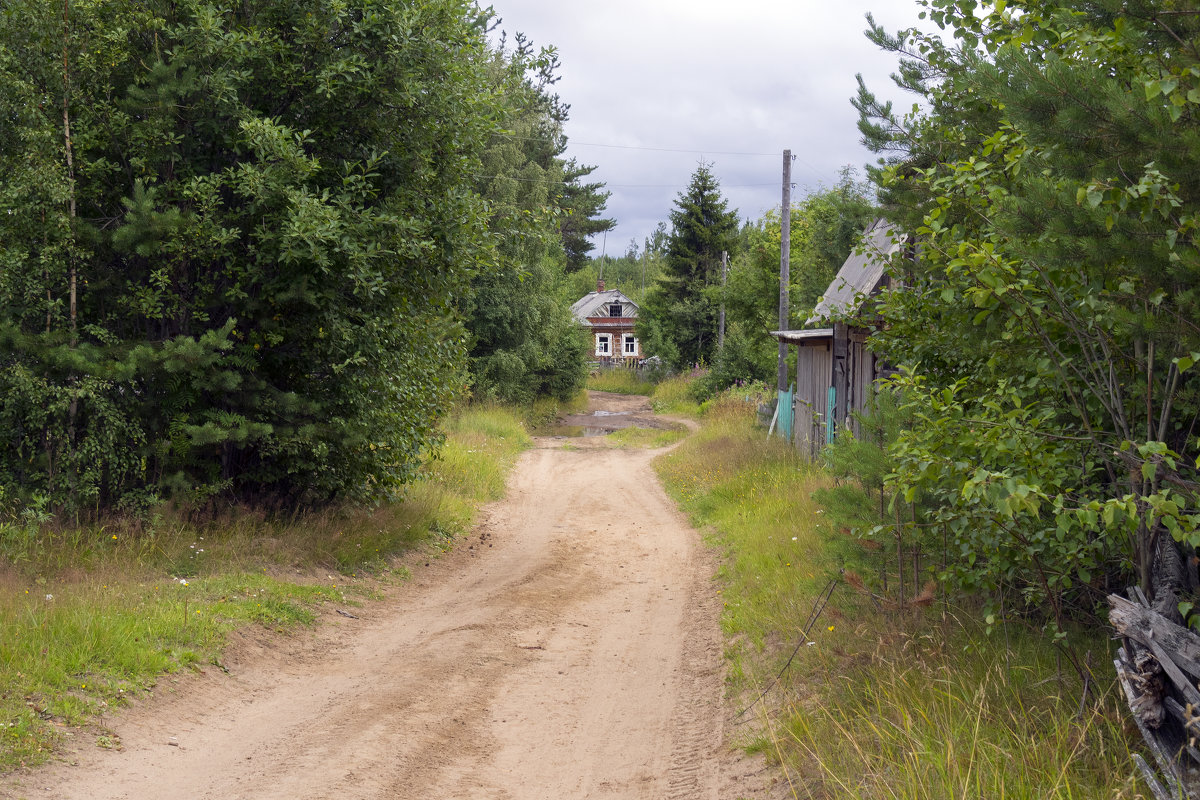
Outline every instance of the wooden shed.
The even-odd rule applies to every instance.
[[[796,347],[796,380],[791,397],[780,397],[790,408],[790,415],[781,407],[781,416],[787,416],[792,424],[781,427],[807,457],[813,459],[825,444],[831,442],[839,430],[848,427],[857,434],[857,424],[852,414],[867,407],[876,380],[884,373],[884,366],[866,346],[871,331],[865,314],[869,299],[887,285],[886,263],[904,244],[886,221],[877,220],[865,232],[859,246],[844,263],[807,322],[811,326],[798,330],[776,331],[771,334],[779,341]],[[862,324],[853,324],[856,317]]]

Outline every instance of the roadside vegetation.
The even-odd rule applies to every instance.
[[[120,747],[120,740],[103,726],[105,712],[151,689],[163,675],[183,670],[223,669],[222,656],[231,632],[252,625],[282,635],[310,625],[334,609],[350,613],[453,545],[454,538],[469,530],[479,506],[503,496],[508,470],[531,441],[528,431],[586,407],[586,393],[564,399],[547,396],[519,408],[481,402],[466,407],[442,422],[443,444],[423,456],[424,465],[399,500],[368,507],[353,504],[316,510],[256,510],[243,505],[184,507],[161,503],[140,514],[112,515],[83,526],[60,524],[48,511],[11,504],[0,529],[0,632],[0,772],[38,764],[51,757],[64,738],[85,727],[95,730],[100,747]],[[607,438],[613,447],[659,447],[679,441],[687,431],[630,428]],[[687,378],[660,383],[663,407],[673,413],[697,415],[699,407],[687,396]]]
[[[570,315],[569,275],[583,268],[595,233],[610,229],[603,184],[585,180],[594,168],[565,157],[568,107],[552,90],[560,66],[553,49],[501,31],[494,12],[463,0],[318,4],[310,8],[251,0],[217,13],[205,2],[152,0],[128,7],[12,1],[0,10],[0,422],[6,436],[0,464],[0,520],[28,513],[78,527],[167,503],[189,508],[240,502],[252,508],[334,508],[350,502],[387,503],[404,494],[439,439],[438,422],[466,397],[524,406],[546,396],[565,402],[579,392],[586,373],[586,339]]]
[[[630,427],[613,432],[605,437],[610,446],[621,448],[656,448],[668,446],[684,439],[688,434],[688,430],[683,427],[664,429]]]
[[[1112,645],[1101,632],[1071,629],[1067,645],[1050,647],[1044,633],[1016,617],[985,627],[974,601],[945,595],[934,583],[903,604],[897,603],[895,559],[869,539],[860,539],[846,527],[826,523],[832,511],[814,499],[836,483],[827,470],[800,462],[791,446],[765,436],[744,396],[728,393],[707,404],[703,429],[657,463],[667,488],[724,554],[720,574],[730,669],[728,690],[739,710],[746,747],[765,753],[786,775],[791,795],[800,798],[1135,797],[1130,749],[1134,741],[1107,664]],[[890,593],[854,572],[865,568],[891,572]],[[820,597],[832,585],[832,596],[824,607]]]
[[[183,669],[220,669],[222,651],[232,630],[251,624],[282,633],[311,623],[334,607],[349,612],[389,584],[406,578],[409,565],[421,563],[451,546],[453,538],[469,529],[478,506],[503,495],[507,471],[530,440],[516,412],[501,407],[475,406],[453,416],[444,425],[446,444],[422,469],[402,500],[369,508],[329,509],[308,514],[252,513],[243,508],[208,514],[156,511],[141,518],[116,518],[84,528],[61,528],[31,514],[0,526],[0,632],[0,771],[36,764],[47,759],[62,738],[80,725],[101,724],[105,711],[152,687],[161,675]],[[112,734],[100,731],[101,746],[120,746]]]
[[[594,370],[588,377],[586,383],[587,389],[622,394],[644,395],[648,396],[654,394],[657,386],[656,382],[645,374],[635,369],[621,368]]]

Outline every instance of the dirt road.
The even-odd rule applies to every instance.
[[[711,557],[663,493],[650,465],[652,451],[609,449],[599,440],[546,438],[521,457],[505,500],[487,508],[471,540],[424,568],[387,600],[356,611],[359,620],[330,615],[317,634],[284,644],[244,641],[234,651],[228,676],[210,668],[204,675],[164,679],[154,697],[105,721],[124,744],[120,753],[83,744],[71,756],[75,766],[60,765],[28,775],[0,790],[33,800],[188,798],[219,800],[288,798],[557,800],[561,798],[758,798],[736,772],[758,771],[732,760],[723,744],[722,649]],[[628,411],[629,400],[596,395],[600,408]]]

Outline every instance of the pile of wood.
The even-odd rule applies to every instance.
[[[1115,662],[1118,677],[1127,697],[1132,714],[1157,764],[1157,772],[1138,755],[1135,759],[1157,800],[1200,800],[1200,691],[1196,682],[1200,679],[1200,636],[1155,610],[1139,589],[1130,589],[1129,599],[1116,594],[1109,595],[1110,620],[1123,642]]]

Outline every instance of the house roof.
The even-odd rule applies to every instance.
[[[571,307],[571,312],[575,319],[585,325],[590,324],[587,317],[608,317],[607,306],[618,302],[622,304],[622,317],[635,318],[638,314],[638,305],[620,291],[615,289],[602,292],[591,292],[574,303]]]
[[[832,316],[846,314],[853,315],[860,311],[864,302],[879,286],[883,279],[888,259],[903,246],[903,239],[894,233],[894,228],[883,219],[878,219],[869,226],[862,237],[859,244],[846,260],[805,324],[818,323]]]

